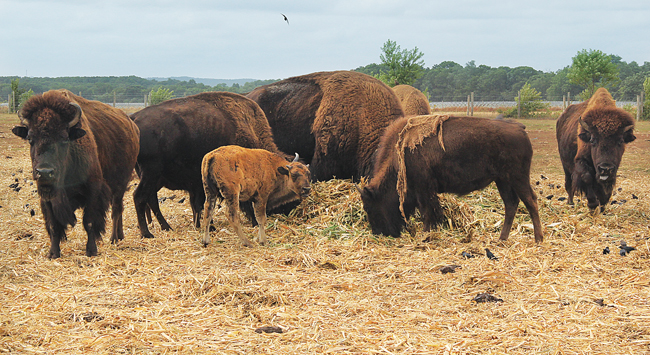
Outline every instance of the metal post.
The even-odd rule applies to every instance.
[[[521,116],[521,89],[518,93],[517,108],[517,118],[520,118]]]
[[[637,121],[640,120],[642,112],[642,106],[641,95],[637,95],[637,102],[636,119]]]
[[[466,115],[469,116],[470,110],[470,95],[468,95],[467,100],[467,111]]]

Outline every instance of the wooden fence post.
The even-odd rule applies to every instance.
[[[116,93],[114,90],[113,95],[114,93],[113,98],[113,107],[116,107]]]
[[[474,92],[471,92],[471,109],[470,116],[473,116],[474,112]]]
[[[567,106],[566,101],[566,95],[563,95],[563,104],[562,106],[563,110],[566,110]]]
[[[638,116],[637,120],[641,120],[643,118],[644,112],[645,93],[645,91],[641,91],[640,98],[640,104],[638,105],[637,112],[637,116]]]
[[[642,107],[641,102],[641,95],[637,95],[637,102],[636,119],[637,121],[640,120]]]
[[[8,102],[7,100],[8,106],[8,113],[12,113],[11,108],[12,110],[12,102],[11,97],[12,99],[12,94],[10,94],[12,93],[8,94]]]
[[[144,97],[144,106],[146,109],[147,105],[148,97],[146,96],[148,96],[145,92]]]
[[[567,92],[567,108],[570,104],[571,106],[571,99],[570,92]]]

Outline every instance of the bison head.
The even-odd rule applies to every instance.
[[[600,204],[606,204],[610,197],[616,180],[616,175],[627,143],[634,141],[636,138],[633,133],[634,121],[628,113],[616,108],[604,108],[589,111],[579,119],[580,127],[577,135],[586,147],[593,163],[593,172],[595,181],[603,187],[605,196],[599,196]]]
[[[397,193],[394,189],[385,193],[369,185],[361,189],[357,188],[360,193],[365,211],[373,234],[390,236],[396,238],[400,237],[401,230],[405,223],[399,210],[399,199]]]
[[[296,154],[294,160],[288,164],[277,168],[278,173],[281,175],[285,175],[288,177],[289,187],[295,195],[300,196],[301,199],[306,197],[310,194],[311,188],[310,184],[311,178],[309,167],[309,165],[305,165],[298,161],[299,157],[297,153]]]
[[[70,165],[79,163],[70,158],[71,143],[84,136],[86,132],[81,126],[80,120],[82,112],[78,104],[65,101],[47,99],[40,95],[28,100],[19,114],[21,125],[15,126],[11,131],[16,135],[28,141],[30,145],[30,153],[33,171],[33,177],[36,182],[39,195],[46,200],[53,198],[57,190],[70,182],[65,180],[66,175],[74,175],[74,171],[67,171]],[[80,176],[75,176],[76,180]]]

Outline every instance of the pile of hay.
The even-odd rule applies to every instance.
[[[521,204],[508,242],[497,241],[503,218],[503,205],[494,186],[463,197],[441,196],[448,220],[440,230],[424,233],[416,215],[410,222],[417,234],[404,233],[400,239],[371,235],[357,190],[350,181],[336,180],[313,184],[313,194],[289,216],[271,215],[268,222],[269,247],[243,248],[225,219],[223,211],[216,213],[212,244],[205,249],[200,242],[201,232],[193,227],[188,198],[183,192],[160,190],[161,208],[174,230],[165,232],[153,224],[154,240],[140,239],[130,192],[125,199],[125,240],[116,245],[101,243],[98,258],[84,257],[86,235],[80,225],[70,231],[68,242],[62,244],[62,258],[52,261],[45,259],[49,245],[30,175],[26,148],[19,142],[5,150],[0,175],[0,352],[69,353],[160,353],[295,354],[316,353],[355,354],[505,353],[510,354],[549,353],[650,353],[650,244],[650,178],[648,172],[622,171],[614,201],[604,214],[591,214],[582,200],[571,208],[557,198],[564,196],[563,176],[548,174],[537,166],[533,178],[545,231],[545,242],[536,246],[528,213]],[[622,239],[637,249],[620,257],[618,246]],[[489,248],[499,260],[486,259],[484,248]],[[442,273],[440,269],[451,264],[455,272]],[[244,229],[250,236],[257,231],[248,225]],[[461,252],[472,254],[475,258],[464,258]]]

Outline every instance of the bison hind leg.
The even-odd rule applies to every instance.
[[[505,214],[503,226],[500,235],[500,240],[507,240],[511,229],[518,206],[520,200],[517,194],[510,184],[502,181],[496,181],[497,187],[504,204],[505,208]]]

